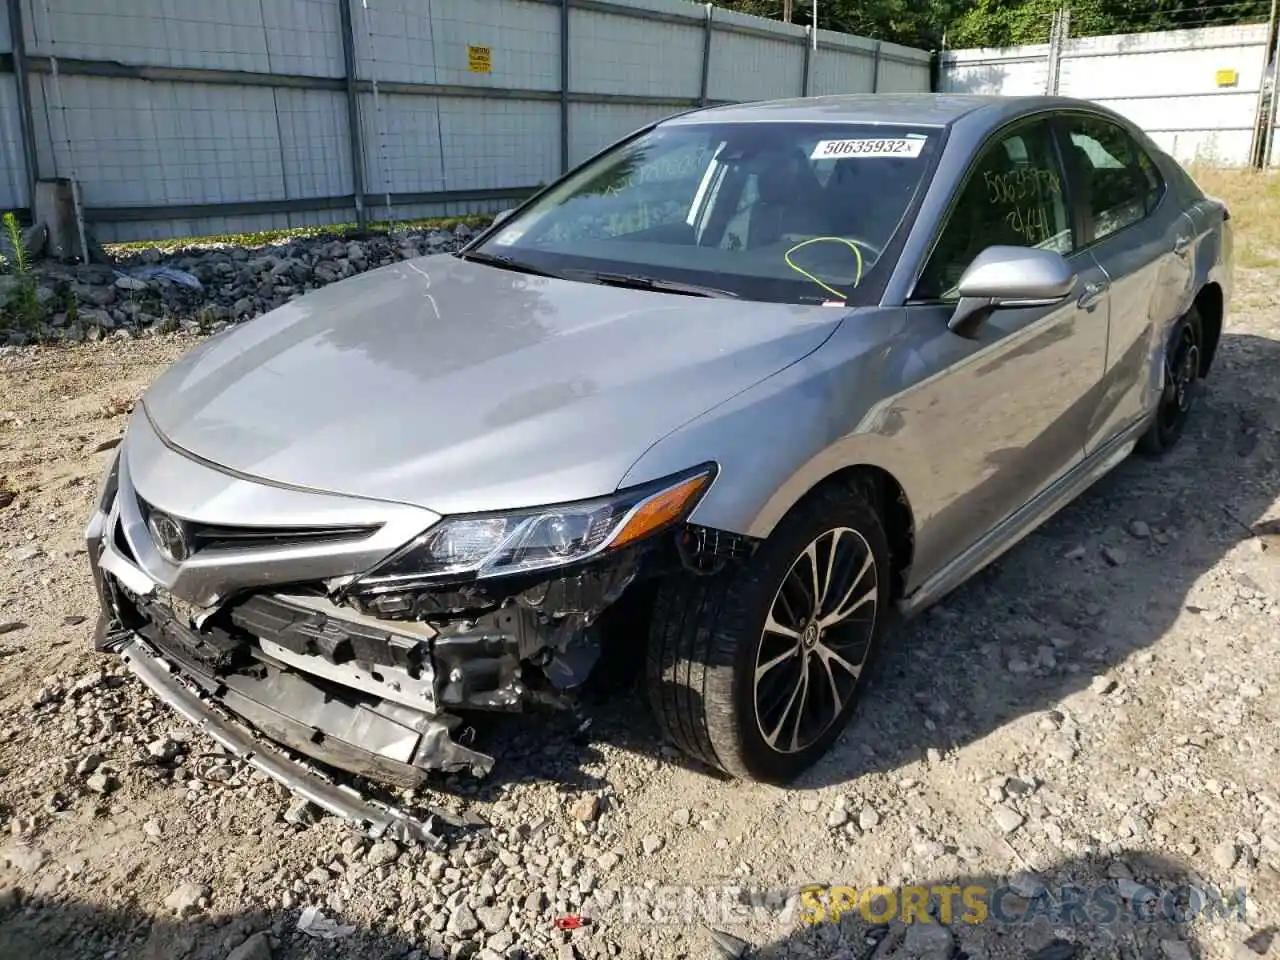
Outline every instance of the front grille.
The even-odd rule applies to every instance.
[[[369,537],[380,529],[380,525],[304,527],[274,526],[239,526],[204,524],[184,519],[174,518],[179,520],[188,540],[192,555],[203,551],[256,549],[309,546],[349,542]],[[145,522],[155,508],[139,496],[138,503]]]

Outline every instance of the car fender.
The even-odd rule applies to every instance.
[[[873,309],[853,312],[818,350],[680,428],[651,447],[632,467],[621,484],[628,486],[665,476],[696,463],[715,460],[719,474],[690,517],[692,523],[759,538],[767,537],[785,514],[814,487],[838,471],[861,465],[877,467],[895,477],[910,500],[911,452],[894,441],[896,415],[890,400],[903,388],[902,351],[896,349],[906,316],[902,309]]]

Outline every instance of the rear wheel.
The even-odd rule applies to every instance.
[[[647,679],[652,709],[665,732],[684,752],[736,776],[779,783],[789,781],[820,758],[840,734],[854,708],[888,613],[890,576],[887,539],[879,516],[860,492],[834,485],[819,490],[789,514],[746,564],[709,578],[683,577],[662,585],[656,603],[648,650]]]
[[[1195,306],[1179,320],[1171,333],[1164,362],[1164,387],[1158,403],[1155,418],[1148,430],[1139,440],[1138,450],[1148,455],[1160,455],[1171,450],[1183,433],[1198,390],[1203,348],[1203,325]]]

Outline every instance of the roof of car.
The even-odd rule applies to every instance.
[[[724,105],[689,112],[665,121],[673,124],[709,122],[832,122],[895,123],[946,126],[965,115],[986,107],[993,107],[992,113],[1002,116],[1037,108],[1078,106],[1078,101],[1057,97],[1008,97],[988,95],[937,93],[904,93],[900,94],[862,94],[809,97]]]

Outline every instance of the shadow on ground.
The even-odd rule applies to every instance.
[[[182,919],[157,917],[139,909],[106,909],[83,903],[33,901],[15,906],[11,894],[0,909],[0,959],[78,960],[93,957],[140,960],[321,960],[344,958],[415,960],[422,957],[580,958],[682,957],[727,960],[810,958],[817,960],[961,960],[1004,957],[1055,960],[1114,956],[1126,960],[1191,960],[1218,952],[1237,960],[1269,955],[1277,930],[1250,925],[1249,891],[1213,889],[1183,865],[1136,850],[1105,859],[1065,861],[1039,875],[920,878],[919,885],[865,892],[842,888],[806,892],[719,888],[682,889],[670,897],[661,889],[621,891],[583,928],[570,933],[555,930],[552,916],[524,917],[527,934],[508,936],[497,950],[491,933],[460,937],[429,932],[434,910],[408,911],[419,934],[334,922],[346,926],[337,940],[318,939],[298,930],[300,910],[219,914],[217,909]],[[787,936],[754,944],[736,934],[750,915],[769,926],[792,930]],[[494,901],[508,900],[516,912],[523,897],[509,889]]]

